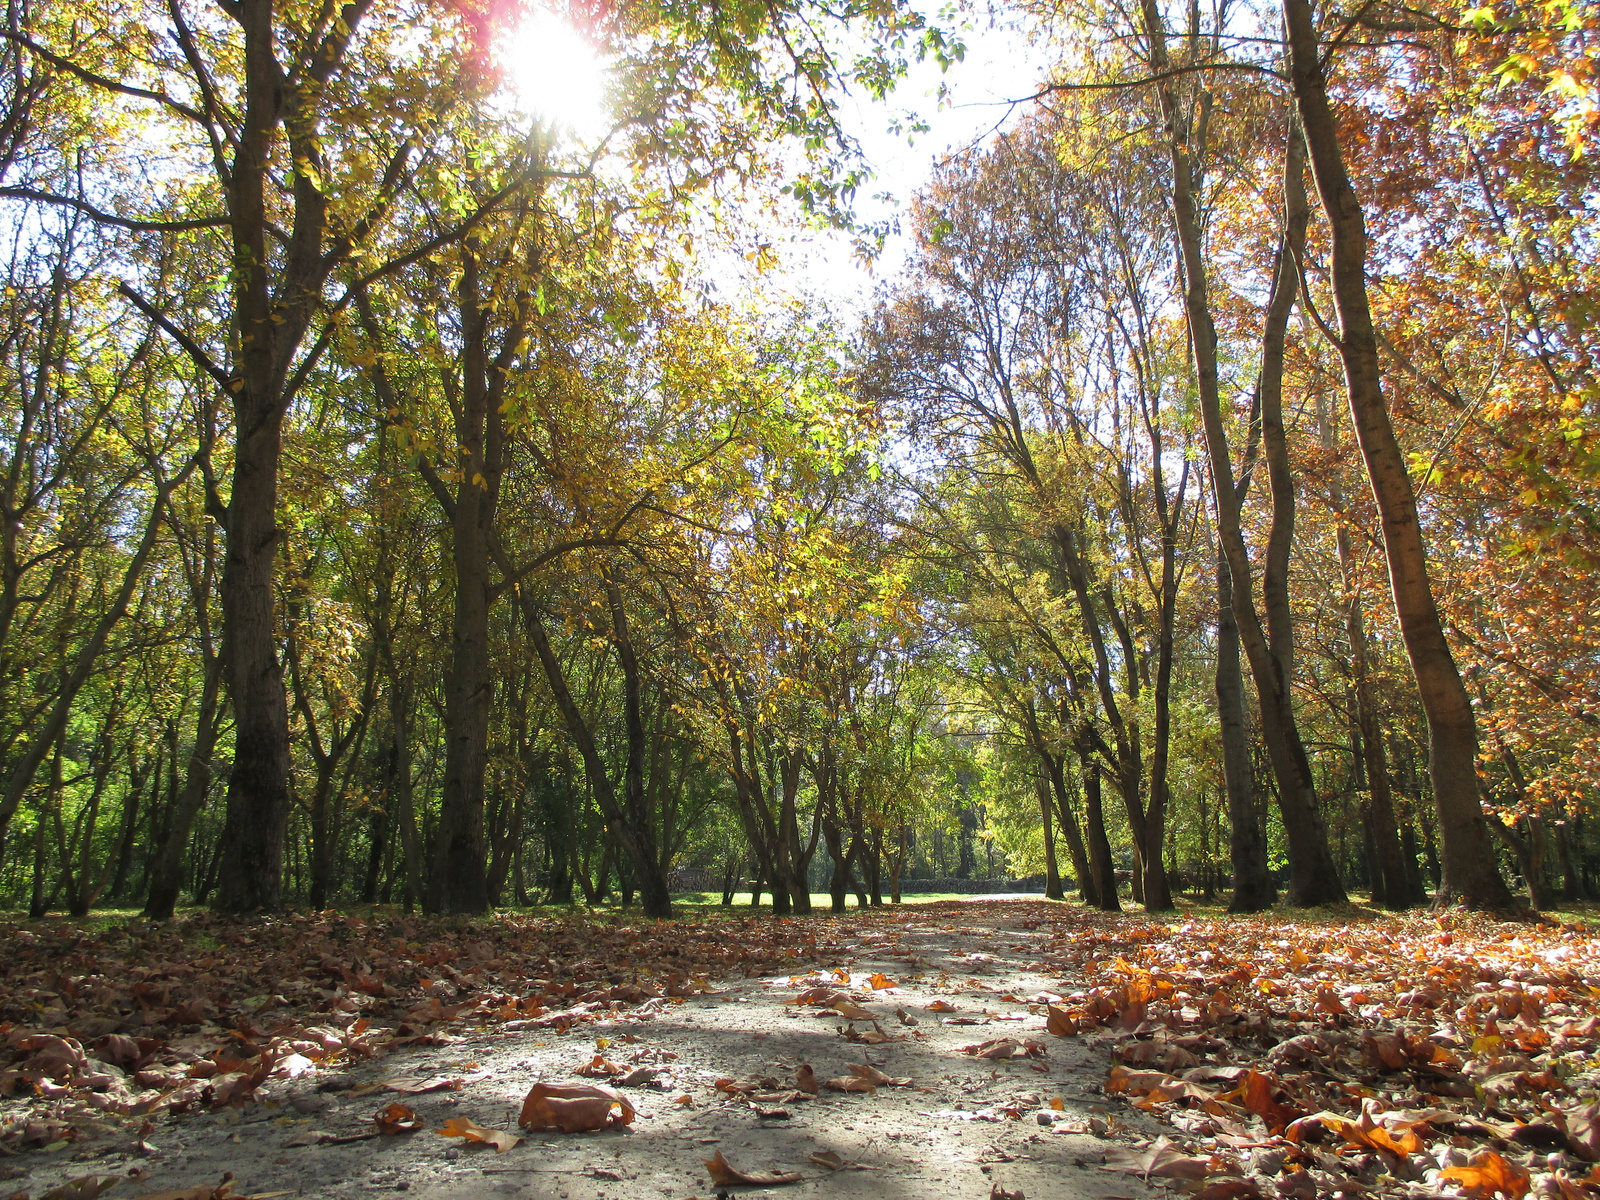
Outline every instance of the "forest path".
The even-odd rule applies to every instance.
[[[1107,1135],[1155,1137],[1160,1128],[1122,1105],[1107,1111],[1100,1090],[1111,1062],[1109,1041],[1047,1035],[1044,1004],[1083,987],[1048,959],[1066,935],[1059,923],[1093,918],[1041,900],[984,898],[786,921],[716,918],[677,927],[740,958],[787,963],[788,970],[696,974],[688,995],[583,1015],[564,1032],[529,1019],[451,1026],[448,1045],[410,1047],[262,1083],[254,1104],[163,1117],[130,1155],[126,1138],[85,1145],[73,1156],[29,1154],[1,1162],[30,1168],[22,1186],[37,1199],[67,1179],[89,1173],[144,1173],[111,1193],[111,1199],[212,1184],[231,1170],[239,1194],[281,1193],[334,1200],[506,1196],[567,1200],[710,1197],[718,1192],[704,1162],[718,1152],[739,1172],[799,1172],[799,1182],[734,1189],[764,1195],[985,1200],[995,1188],[1032,1197],[1135,1198],[1149,1193],[1136,1177],[1099,1170]],[[531,1134],[505,1154],[435,1133],[454,1117],[517,1134],[517,1112],[532,1083],[589,1083],[577,1071],[595,1062],[656,1068],[652,1085],[621,1089],[638,1111],[630,1126],[601,1132]],[[797,1069],[806,1062],[819,1082],[849,1077],[852,1064],[910,1083],[865,1093],[796,1091]],[[420,1133],[372,1137],[374,1111],[402,1101],[421,1119]],[[984,1059],[961,1048],[1009,1037],[1015,1056]],[[385,1082],[404,1087],[460,1079],[459,1089],[397,1094]],[[792,1002],[809,988],[821,1004],[836,996],[840,1011]],[[862,1169],[829,1169],[828,1154]]]

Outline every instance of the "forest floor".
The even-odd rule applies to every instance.
[[[666,924],[623,913],[445,922],[380,912],[230,922],[199,914],[161,925],[136,920],[0,922],[0,1197],[81,1200],[115,1184],[109,1200],[288,1196],[435,1200],[495,1196],[580,1200],[708,1197],[727,1191],[790,1197],[1141,1198],[1171,1190],[1203,1197],[1364,1195],[1600,1198],[1600,941],[1579,923],[1503,924],[1460,914],[1384,917],[1366,910],[1253,917],[1105,915],[1042,900],[977,898],[787,920],[703,911]]]

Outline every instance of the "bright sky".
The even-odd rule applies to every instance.
[[[847,99],[841,114],[848,130],[861,141],[878,176],[866,191],[891,193],[893,202],[879,202],[866,195],[858,199],[857,210],[863,222],[909,216],[909,202],[942,159],[988,138],[1020,117],[1026,106],[1012,108],[1010,102],[1033,91],[1043,58],[1014,31],[977,28],[964,34],[967,56],[943,75],[934,63],[913,64],[910,75],[890,98],[891,108]],[[880,281],[894,277],[903,264],[911,243],[905,233],[890,238],[876,262],[870,268],[854,260],[848,239],[827,233],[815,235],[797,247],[790,273],[810,289],[856,308],[865,304]],[[892,110],[915,111],[930,129],[913,137],[888,131]],[[946,92],[943,108],[937,95],[942,82]]]
[[[943,75],[934,63],[915,64],[887,106],[873,104],[863,97],[846,97],[841,106],[841,121],[864,148],[878,176],[856,201],[862,221],[889,220],[907,211],[910,197],[926,182],[936,162],[992,134],[1003,123],[1015,118],[1007,102],[1032,91],[1043,58],[1014,32],[984,26],[963,33],[967,56]],[[604,130],[605,69],[583,38],[553,15],[541,10],[500,48],[512,80],[517,107],[529,115],[557,122],[581,139]],[[808,292],[827,299],[836,316],[865,306],[880,281],[892,277],[904,262],[910,239],[893,236],[871,268],[855,260],[849,238],[826,231],[782,237],[777,247],[785,265],[771,281],[778,290]],[[914,136],[889,131],[895,114],[912,110],[931,128]],[[871,198],[879,192],[891,193],[892,203]],[[942,108],[937,95],[942,83],[947,93]]]

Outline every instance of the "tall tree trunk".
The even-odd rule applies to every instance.
[[[1230,571],[1236,624],[1257,685],[1263,734],[1276,778],[1291,866],[1290,901],[1301,906],[1341,902],[1346,898],[1329,847],[1309,763],[1294,715],[1292,623],[1287,594],[1287,562],[1292,540],[1294,501],[1281,416],[1281,383],[1285,331],[1298,286],[1297,248],[1303,246],[1306,223],[1301,159],[1291,136],[1285,160],[1285,220],[1264,322],[1257,392],[1273,494],[1273,515],[1263,580],[1265,629],[1253,601],[1250,563],[1240,524],[1240,502],[1221,408],[1215,326],[1209,304],[1200,213],[1205,127],[1210,108],[1210,96],[1202,92],[1199,122],[1194,122],[1180,101],[1174,81],[1168,77],[1157,88],[1168,137],[1173,176],[1173,212],[1183,271],[1186,315],[1217,512],[1218,534]],[[1164,20],[1156,0],[1141,0],[1152,70],[1164,74],[1169,68]]]
[[[111,898],[122,897],[132,865],[133,850],[136,839],[143,790],[146,780],[153,777],[159,783],[162,772],[161,749],[157,747],[153,767],[140,767],[130,754],[128,788],[123,802],[122,819],[115,857],[114,873],[107,892]]]
[[[1380,518],[1396,613],[1428,723],[1430,768],[1441,845],[1443,878],[1436,902],[1504,912],[1516,907],[1497,866],[1480,799],[1475,718],[1443,630],[1432,593],[1418,511],[1404,455],[1395,437],[1383,397],[1377,344],[1368,301],[1365,271],[1367,241],[1362,208],[1345,168],[1335,120],[1327,95],[1322,53],[1308,0],[1283,0],[1293,86],[1313,173],[1331,231],[1331,275],[1350,410]]]
[[[1035,777],[1036,798],[1041,812],[1044,845],[1045,865],[1045,894],[1048,899],[1057,900],[1064,899],[1064,891],[1060,877],[1056,854],[1054,830],[1055,821],[1049,783],[1043,776]]]
[[[1086,903],[1090,903],[1089,884],[1090,873],[1086,849],[1081,829],[1072,808],[1066,785],[1064,756],[1051,754],[1046,764],[1063,831],[1065,835],[1080,897]]]
[[[1085,737],[1080,737],[1079,754],[1085,798],[1085,820],[1090,871],[1094,881],[1092,902],[1100,911],[1114,912],[1121,911],[1114,860],[1105,827],[1102,797],[1102,766]]]
[[[1371,681],[1370,649],[1360,597],[1356,556],[1346,523],[1341,519],[1336,526],[1336,544],[1344,596],[1343,605],[1347,638],[1350,648],[1360,763],[1371,798],[1366,810],[1371,823],[1374,877],[1371,881],[1374,904],[1399,911],[1421,902],[1425,898],[1415,892],[1405,868],[1378,714]],[[1334,451],[1336,443],[1325,396],[1319,392],[1316,405],[1319,438],[1325,451]],[[1329,483],[1329,500],[1337,514],[1345,511],[1344,495],[1336,472]]]
[[[154,858],[143,915],[156,920],[169,919],[173,914],[182,885],[185,850],[188,846],[193,823],[209,793],[212,781],[212,761],[220,731],[222,709],[220,692],[223,664],[219,658],[213,658],[206,665],[200,704],[197,712],[194,740],[186,767],[184,783],[170,814],[164,839],[152,852]]]
[[[445,680],[445,770],[432,866],[423,904],[428,912],[484,913],[489,906],[484,825],[485,785],[492,686],[489,647],[491,592],[489,535],[494,522],[503,463],[503,419],[490,366],[509,367],[510,362],[489,362],[488,345],[490,310],[482,295],[478,240],[470,237],[462,247],[457,299],[462,341],[459,400],[455,424],[460,456],[460,479],[447,512],[451,522],[451,554],[455,582],[450,665]]]
[[[614,836],[634,865],[645,915],[652,917],[672,916],[670,892],[660,866],[651,829],[637,823],[638,811],[621,803],[607,772],[605,761],[593,734],[568,685],[564,671],[544,627],[544,617],[537,608],[530,593],[518,587],[517,595],[525,615],[525,625],[542,665],[557,708],[581,755],[597,803]],[[613,610],[614,625],[619,631],[618,643],[629,648],[624,660],[625,714],[632,713],[628,720],[630,747],[636,735],[640,754],[643,748],[643,727],[638,708],[638,673],[619,603]],[[638,782],[642,792],[642,764],[638,769]],[[634,769],[630,766],[627,778],[632,779]]]
[[[1252,913],[1270,909],[1278,895],[1268,867],[1265,835],[1256,801],[1254,772],[1245,709],[1238,629],[1234,614],[1230,571],[1219,545],[1216,578],[1218,610],[1217,656],[1214,687],[1218,705],[1226,796],[1230,827],[1230,855],[1234,884],[1227,911],[1231,913]]]
[[[1574,847],[1573,823],[1570,818],[1557,822],[1556,832],[1558,853],[1560,858],[1563,882],[1562,899],[1568,901],[1588,899],[1587,892]]]

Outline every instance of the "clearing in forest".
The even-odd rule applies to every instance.
[[[1599,1196],[1600,949],[1582,926],[1497,923],[1457,914],[1321,919],[1110,916],[1041,901],[971,900],[780,921],[724,915],[662,923],[580,916],[469,921],[325,915],[84,927],[56,921],[7,926],[0,984],[0,1196],[222,1198],[235,1196],[677,1198],[743,1191],[799,1196],[1142,1197],[1167,1189],[1202,1196]]]

